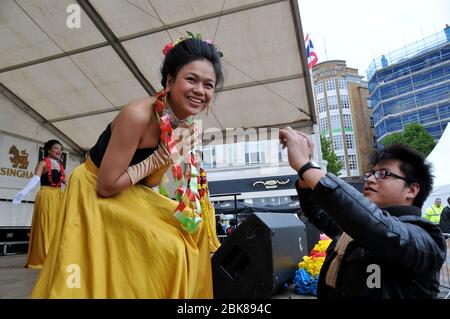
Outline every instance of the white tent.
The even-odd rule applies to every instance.
[[[186,35],[186,31],[201,33],[204,38],[214,40],[224,55],[223,61],[225,81],[208,115],[201,114],[203,138],[209,142],[211,132],[220,132],[225,136],[228,128],[262,128],[290,126],[312,134],[315,117],[310,74],[308,70],[298,4],[296,0],[155,0],[151,1],[133,0],[46,0],[34,1],[18,0],[0,2],[0,93],[33,118],[68,147],[81,154],[94,145],[99,135],[122,107],[131,101],[154,93],[162,88],[160,82],[160,69],[163,57],[161,50],[169,42]],[[15,127],[1,130],[30,138],[21,122],[13,121]],[[0,117],[0,127],[7,126],[8,122]],[[72,17],[80,22],[80,26],[72,25]],[[5,109],[0,96],[0,110]]]
[[[430,195],[423,205],[422,210],[422,214],[425,214],[426,209],[432,205],[436,198],[441,198],[443,204],[446,205],[446,200],[450,195],[450,170],[449,166],[450,154],[450,125],[447,125],[445,130],[439,141],[433,150],[426,159],[433,164],[433,175],[435,176],[433,189]]]

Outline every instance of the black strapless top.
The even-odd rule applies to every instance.
[[[111,137],[111,123],[109,123],[106,129],[102,133],[99,137],[95,145],[89,150],[89,155],[94,164],[99,168],[106,150],[108,144]],[[157,148],[147,148],[145,149],[137,149],[131,161],[128,166],[130,166],[139,163],[145,159],[152,154]]]
[[[40,178],[40,185],[43,186],[51,186],[50,180],[49,179],[47,171],[46,173],[43,173]],[[60,171],[56,169],[52,169],[52,177],[53,183],[57,185],[59,181],[61,176],[61,172]]]

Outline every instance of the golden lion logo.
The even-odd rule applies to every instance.
[[[14,155],[10,157],[10,159],[13,168],[23,169],[27,170],[29,163],[28,158],[29,154],[25,150],[19,151],[15,145],[14,145],[9,149],[9,154]]]

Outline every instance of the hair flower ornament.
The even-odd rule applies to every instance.
[[[203,41],[209,44],[214,46],[217,50],[218,54],[221,58],[223,57],[223,53],[219,50],[215,44],[212,43],[214,42],[210,39],[203,40],[201,35],[202,34],[198,33],[194,35],[192,32],[186,31],[187,35],[186,37],[182,37],[178,38],[174,43],[170,42],[165,45],[162,51],[165,57],[170,51],[172,49],[177,45],[185,40],[190,39],[198,39]]]

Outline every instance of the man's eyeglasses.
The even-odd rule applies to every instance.
[[[388,176],[395,177],[393,178],[401,179],[407,182],[407,183],[411,182],[407,178],[403,177],[391,172],[387,169],[378,169],[380,170],[371,171],[364,173],[364,181],[367,181],[373,174],[377,180],[379,179],[383,179]]]

